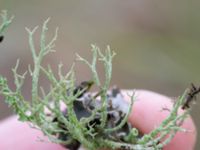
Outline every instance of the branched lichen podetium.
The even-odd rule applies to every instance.
[[[48,19],[43,23],[40,41],[40,49],[36,50],[34,43],[33,37],[38,27],[36,27],[32,30],[26,28],[29,38],[29,44],[32,54],[34,64],[33,67],[29,66],[28,71],[21,75],[17,73],[19,62],[19,60],[13,70],[16,88],[14,91],[8,86],[6,78],[0,76],[0,94],[3,95],[8,105],[14,109],[15,113],[19,116],[19,120],[29,122],[35,127],[41,130],[52,142],[61,144],[66,147],[72,150],[78,149],[80,145],[90,150],[95,150],[103,148],[129,150],[159,150],[169,143],[176,133],[179,131],[185,132],[186,130],[180,127],[181,125],[188,115],[190,109],[185,109],[183,113],[179,115],[178,110],[184,105],[187,93],[186,92],[180,97],[176,101],[168,117],[156,128],[148,134],[140,135],[138,129],[131,127],[127,120],[135,99],[134,94],[129,96],[131,100],[130,104],[123,101],[123,97],[119,89],[115,87],[109,90],[112,73],[112,61],[115,54],[108,45],[104,53],[96,45],[92,45],[92,50],[93,58],[91,63],[87,60],[77,54],[77,60],[85,63],[91,70],[93,77],[91,80],[83,82],[76,87],[75,79],[74,64],[69,71],[70,72],[63,73],[62,68],[62,64],[58,64],[58,74],[54,73],[50,66],[46,68],[41,65],[42,61],[46,55],[54,50],[55,42],[57,38],[57,33],[58,29],[56,29],[55,34],[49,42],[46,41],[46,33],[48,30],[47,26],[49,19]],[[25,99],[22,93],[22,87],[27,73],[30,73],[32,80],[32,100],[29,104]],[[50,91],[45,91],[39,84],[39,79],[42,73],[45,75],[49,81],[50,85]],[[103,63],[105,71],[105,81],[101,83],[96,67],[97,62]],[[90,93],[89,90],[93,83],[100,90],[96,93]],[[6,21],[5,12],[3,16],[4,20],[3,24],[6,24],[10,24],[10,21]],[[62,109],[61,105],[65,105],[66,109]],[[1,32],[6,27],[2,26]],[[125,105],[122,108],[121,104]]]
[[[2,20],[2,24],[0,26],[0,42],[2,42],[4,38],[3,34],[7,28],[11,23],[14,17],[15,16],[13,16],[9,18],[6,10],[3,10],[0,15],[1,15]]]

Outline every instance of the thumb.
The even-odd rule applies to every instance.
[[[133,109],[131,114],[129,120],[133,126],[137,128],[144,134],[148,133],[150,132],[161,124],[162,121],[168,116],[170,112],[168,111],[161,111],[163,107],[172,108],[173,106],[171,99],[167,97],[153,92],[141,90],[137,90],[139,91],[136,91],[136,100],[133,106]],[[184,122],[182,126],[184,128],[192,132],[182,133],[184,132],[178,132],[172,140],[167,146],[165,146],[164,150],[193,150],[195,145],[196,139],[196,134],[197,134],[195,126],[193,121],[191,117],[188,117]],[[127,95],[126,93],[131,91],[126,90],[125,89],[124,94],[126,97],[126,99],[130,99]]]

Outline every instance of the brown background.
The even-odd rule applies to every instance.
[[[113,76],[112,84],[116,84],[122,88],[139,88],[151,90],[173,97],[179,96],[192,81],[200,86],[200,71],[199,67],[200,63],[199,56],[200,58],[200,1],[196,0],[170,0],[166,1],[148,0],[129,0],[125,1],[117,0],[98,0],[70,1],[69,0],[47,1],[33,0],[35,1],[19,0],[0,0],[0,9],[7,9],[10,14],[14,14],[15,18],[9,29],[6,33],[4,42],[0,46],[0,73],[8,78],[9,84],[13,87],[13,79],[11,69],[16,62],[17,58],[21,60],[19,73],[27,70],[27,64],[31,63],[31,54],[28,45],[28,37],[24,27],[32,28],[39,24],[41,28],[42,23],[46,18],[51,17],[48,36],[52,37],[55,26],[59,26],[59,36],[56,45],[57,52],[48,56],[45,60],[45,64],[51,64],[54,69],[61,60],[68,69],[74,60],[76,52],[86,57],[90,58],[90,43],[97,43],[103,50],[108,43],[116,51],[117,55],[114,61]],[[78,81],[85,80],[90,78],[90,74],[87,68],[81,65],[77,69],[77,75]],[[0,120],[12,114],[11,109],[7,107],[2,98],[0,99]],[[199,104],[196,104],[192,112],[192,115],[199,131],[200,125],[198,114],[200,113]],[[30,96],[30,79],[27,79],[24,88],[24,94],[28,100]],[[39,31],[35,38],[38,49],[39,35]],[[40,83],[46,84],[46,80],[42,79]],[[200,149],[200,143],[198,143],[196,149]],[[98,67],[99,71],[102,72],[102,68]]]

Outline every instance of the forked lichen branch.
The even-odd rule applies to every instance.
[[[2,36],[2,35],[7,28],[11,23],[14,17],[15,16],[10,17],[9,18],[6,10],[2,10],[0,16],[1,14],[2,22],[0,26],[0,36]]]
[[[124,132],[124,127],[129,127],[128,120],[129,115],[132,110],[132,106],[135,98],[134,95],[131,95],[131,101],[126,113],[113,105],[112,102],[115,100],[119,100],[111,93],[120,93],[118,96],[122,94],[117,89],[112,89],[110,94],[109,88],[112,75],[112,61],[115,54],[108,45],[104,53],[95,45],[92,45],[92,52],[93,58],[91,63],[87,60],[77,54],[77,60],[85,63],[91,70],[93,77],[89,82],[84,82],[77,87],[74,69],[74,64],[69,70],[69,72],[63,73],[63,64],[58,64],[58,74],[54,73],[50,66],[46,68],[41,65],[44,58],[49,52],[54,52],[55,42],[57,38],[57,34],[58,28],[56,28],[55,34],[49,42],[46,41],[46,34],[48,30],[47,25],[49,18],[43,23],[40,41],[40,49],[36,50],[33,37],[38,27],[36,27],[32,30],[26,28],[29,38],[29,44],[32,54],[34,64],[33,67],[29,66],[28,71],[21,75],[16,72],[19,65],[19,60],[13,70],[16,88],[15,90],[11,90],[8,85],[6,78],[0,76],[0,94],[4,96],[6,101],[15,111],[21,121],[28,121],[35,127],[43,132],[52,142],[61,144],[65,146],[69,146],[81,144],[87,149],[91,150],[95,150],[103,148],[130,150],[157,150],[161,149],[171,141],[175,134],[179,131],[185,132],[186,130],[180,127],[189,114],[189,109],[184,110],[183,114],[179,114],[178,111],[184,103],[186,97],[186,93],[177,99],[168,117],[156,128],[150,134],[140,135],[138,129],[132,128],[129,133]],[[31,103],[28,103],[23,96],[22,89],[27,72],[30,73],[32,80],[32,99]],[[46,91],[39,85],[39,79],[42,72],[50,82],[50,90]],[[105,82],[100,81],[98,72],[96,66],[97,63],[103,63],[105,71]],[[3,23],[0,27],[0,33],[2,33],[12,20],[7,18],[6,12],[3,12]],[[87,92],[93,83],[99,88],[99,92],[95,95]],[[76,110],[76,107],[84,108],[86,115],[79,118],[79,115]],[[115,122],[108,118],[113,117],[120,112],[123,114],[116,124]],[[63,111],[62,106],[63,105],[67,107]],[[123,139],[118,140],[116,139],[119,137]],[[120,99],[124,100],[121,95]],[[115,126],[111,126],[114,122]]]

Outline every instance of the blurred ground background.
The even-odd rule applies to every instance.
[[[32,1],[22,0],[0,0],[0,10],[7,9],[10,14],[14,14],[15,18],[12,24],[5,34],[5,38],[4,42],[0,44],[0,73],[9,78],[9,84],[13,87],[13,81],[11,69],[16,62],[17,58],[21,59],[20,72],[27,70],[27,64],[31,63],[31,54],[28,45],[28,37],[24,27],[34,28],[37,25],[41,25],[46,18],[51,17],[48,36],[52,37],[55,26],[59,26],[59,36],[57,42],[56,53],[50,55],[45,60],[45,64],[51,64],[55,69],[57,64],[62,61],[68,69],[75,59],[75,53],[77,52],[81,55],[90,58],[90,44],[95,43],[103,49],[109,44],[112,49],[116,51],[117,55],[114,61],[113,76],[112,84],[117,85],[122,88],[135,88],[152,90],[166,95],[172,97],[180,95],[191,82],[200,85],[200,12],[200,1],[196,0],[170,0],[166,1],[150,0],[129,0],[125,1],[117,0],[94,0],[74,1],[70,0],[48,1],[42,1],[36,0]],[[90,74],[87,68],[81,65],[77,69],[77,74],[78,81],[90,79]],[[12,114],[11,108],[10,110],[2,99],[0,102],[0,120]],[[197,126],[200,130],[200,123],[198,115],[200,113],[199,104],[197,104],[191,113]],[[30,80],[26,80],[24,93],[28,99],[30,92],[28,92],[30,88]],[[35,39],[38,48],[39,36],[39,31]],[[200,149],[200,143],[197,143],[196,149]],[[102,67],[98,70],[102,73]]]

